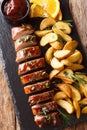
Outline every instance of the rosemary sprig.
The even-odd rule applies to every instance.
[[[58,39],[61,44],[65,44],[66,42],[61,35],[58,34]]]
[[[87,84],[87,81],[80,77],[78,77],[73,74],[74,75],[71,75],[72,78],[77,81],[82,83],[83,84]]]
[[[75,81],[73,84],[74,87],[80,90],[80,85]]]
[[[65,121],[69,126],[71,125],[70,120],[70,115],[68,114],[63,113],[60,109],[57,108],[57,110]]]

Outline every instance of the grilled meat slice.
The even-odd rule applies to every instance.
[[[48,78],[48,75],[45,69],[43,70],[38,71],[28,74],[25,75],[20,77],[21,79],[22,84],[33,83],[39,80],[46,79]]]
[[[61,120],[58,112],[53,112],[55,113],[51,113],[47,115],[41,115],[43,116],[39,115],[36,115],[34,118],[34,120],[36,123],[40,128],[46,124],[49,124],[54,126],[59,125],[61,124]]]
[[[48,80],[40,82],[39,82],[35,84],[25,86],[24,89],[25,94],[29,94],[37,92],[44,90],[48,88],[50,88],[50,81]]]
[[[31,96],[29,96],[29,100],[28,101],[31,105],[38,104],[40,102],[46,101],[52,99],[54,94],[54,90],[50,90],[50,91],[45,92]]]
[[[19,64],[18,68],[18,72],[19,76],[21,74],[23,74],[30,71],[38,69],[45,67],[45,62],[44,58],[40,58],[32,60],[31,60],[27,62],[25,62],[21,64]]]
[[[18,51],[22,49],[27,47],[34,46],[37,44],[36,37],[35,35],[25,35],[21,37],[14,42],[16,52],[17,51]]]
[[[55,101],[51,101],[51,102],[46,103],[39,105],[41,104],[39,104],[32,106],[32,111],[34,115],[45,115],[50,112],[52,111],[56,111],[57,109],[57,105]]]
[[[42,54],[41,53],[39,46],[34,46],[32,47],[28,47],[18,51],[17,53],[16,60],[17,63],[24,61],[24,60],[33,58],[38,57]]]
[[[12,33],[12,38],[14,41],[25,35],[30,34],[32,34],[34,31],[31,25],[27,24],[29,25],[26,24],[26,25],[15,27],[13,27],[11,31]]]

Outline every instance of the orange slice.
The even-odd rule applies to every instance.
[[[38,5],[42,7],[41,8],[45,10],[51,17],[56,18],[56,17],[58,14],[60,10],[60,4],[59,0],[30,0],[30,2]]]
[[[36,4],[32,4],[30,10],[30,16],[31,18],[36,17],[44,17],[42,18],[47,17],[49,16],[47,12],[44,10],[42,9],[44,8],[40,8],[42,7]]]

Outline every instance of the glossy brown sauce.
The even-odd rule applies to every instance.
[[[25,16],[26,13],[28,8],[26,0],[9,0],[5,3],[4,7],[4,11],[5,15],[11,19],[12,19],[16,20],[22,18],[24,16]]]

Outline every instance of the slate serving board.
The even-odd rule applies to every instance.
[[[18,77],[17,70],[18,65],[17,64],[15,61],[16,53],[15,55],[14,45],[11,36],[11,29],[12,25],[9,24],[4,18],[1,12],[1,8],[0,10],[0,56],[3,62],[3,64],[6,74],[7,79],[9,86],[10,91],[14,105],[16,113],[18,117],[21,129],[22,130],[49,130],[47,129],[54,130],[61,130],[63,128],[67,127],[67,124],[63,121],[62,125],[58,127],[58,126],[53,127],[51,126],[46,126],[42,128],[38,128],[36,124],[35,124],[33,120],[33,116],[31,110],[31,109],[27,101],[28,98],[24,93],[23,87],[20,81],[20,78]],[[86,56],[81,43],[78,35],[76,29],[75,25],[73,22],[73,27],[71,37],[72,35],[73,39],[78,40],[79,43],[78,50],[79,48],[83,55],[83,63],[85,66],[86,69],[87,67],[87,61]],[[68,5],[67,0],[60,0],[61,4],[61,8],[63,13],[63,19],[72,19]],[[82,115],[80,119],[78,121],[72,114],[71,119],[71,125],[87,120],[87,115]],[[38,22],[36,19],[34,22],[33,20],[33,25],[38,28]],[[87,69],[83,70],[87,72]],[[28,21],[32,22],[29,20],[28,20]]]

